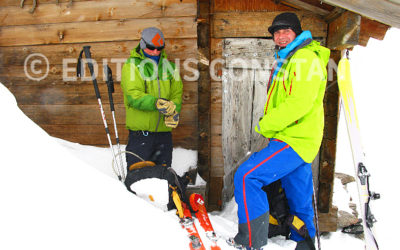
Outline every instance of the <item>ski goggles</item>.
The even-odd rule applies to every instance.
[[[159,51],[163,50],[165,48],[165,44],[161,46],[158,46],[158,47],[147,43],[144,39],[142,39],[145,44],[147,49],[151,50],[155,50],[155,49]]]

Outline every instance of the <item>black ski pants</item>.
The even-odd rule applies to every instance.
[[[172,140],[172,136],[171,132],[159,132],[137,131],[133,131],[129,130],[128,143],[125,150],[136,154],[142,158],[147,161],[153,161],[158,165],[162,165],[170,167],[172,162],[172,153],[173,147]],[[127,167],[129,170],[129,166],[141,160],[135,156],[127,153],[126,155]]]

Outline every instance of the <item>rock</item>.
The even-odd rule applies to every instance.
[[[355,181],[355,178],[352,176],[342,173],[335,173],[335,177],[341,180],[342,185],[346,185],[347,184]]]
[[[358,218],[355,216],[354,215],[342,210],[341,210],[339,211],[338,212],[338,228],[341,228],[349,226],[357,223],[358,222]]]

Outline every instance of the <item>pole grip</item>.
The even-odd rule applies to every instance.
[[[84,46],[83,48],[85,55],[85,56],[88,60],[88,65],[90,73],[91,74],[94,87],[96,96],[98,99],[101,98],[100,93],[97,82],[94,72],[94,68],[93,66],[91,54],[90,50],[91,46]]]

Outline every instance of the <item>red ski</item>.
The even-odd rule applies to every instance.
[[[190,197],[190,204],[192,208],[195,213],[197,219],[199,220],[200,224],[205,231],[207,237],[212,243],[211,249],[214,250],[219,250],[221,249],[217,244],[218,237],[217,237],[213,228],[207,212],[205,206],[204,198],[199,194],[193,193]]]
[[[180,218],[180,223],[183,229],[184,227],[188,233],[188,237],[189,235],[190,242],[189,246],[191,250],[205,250],[204,244],[201,240],[200,236],[194,223],[190,210],[187,205],[183,202],[181,200],[179,196],[175,190],[172,192],[173,200],[177,208],[178,215]]]

